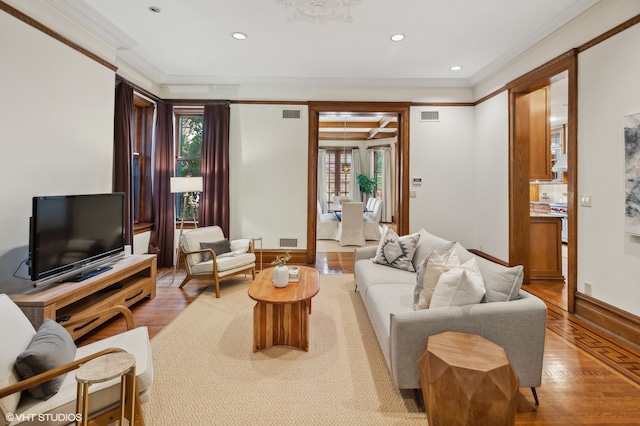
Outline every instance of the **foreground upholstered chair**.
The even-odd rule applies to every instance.
[[[360,202],[348,202],[342,204],[342,218],[338,228],[338,236],[337,238],[341,246],[353,245],[357,246],[361,246],[365,244],[364,232],[363,230],[364,226],[363,211],[364,203]]]
[[[180,249],[181,257],[185,259],[187,275],[179,287],[181,288],[193,278],[203,278],[213,280],[216,292],[216,298],[220,297],[219,280],[241,274],[250,273],[255,280],[255,256],[252,241],[248,239],[227,240],[219,226],[209,226],[186,231],[180,239]]]
[[[65,328],[81,326],[110,311],[125,315],[127,331],[78,348],[68,347],[74,345],[70,335],[55,322],[50,319],[37,331],[18,306],[5,294],[0,294],[0,340],[3,346],[0,352],[0,425],[36,424],[41,425],[66,424],[75,421],[77,386],[74,370],[91,359],[107,353],[127,351],[136,357],[136,385],[142,402],[149,399],[153,379],[152,352],[147,327],[135,327],[131,313],[125,306],[116,306],[103,311],[76,317],[63,324]],[[90,416],[98,415],[103,420],[113,417],[119,417],[120,382],[119,378],[90,386],[89,410]],[[15,365],[18,357],[28,349],[42,355],[39,360],[31,359],[28,363],[34,370],[35,375],[22,381]],[[47,399],[38,399],[33,396],[35,386],[39,385],[45,394],[50,395],[51,391],[46,383],[57,378],[61,383],[59,389]],[[49,355],[57,355],[61,352],[69,353],[70,348],[72,360],[64,363],[56,363],[61,357],[50,358]],[[52,368],[38,374],[41,365],[52,365]],[[56,418],[72,419],[69,421],[55,421]],[[42,421],[36,416],[45,415]],[[39,350],[34,349],[39,344]]]

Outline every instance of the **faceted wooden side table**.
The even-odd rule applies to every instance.
[[[513,425],[515,421],[519,381],[508,360],[503,348],[477,335],[454,332],[447,332],[429,337],[426,348],[419,360],[420,379],[423,392],[424,403],[429,425],[433,426],[444,425],[448,426],[463,425]]]
[[[139,397],[136,388],[136,381],[135,356],[126,352],[109,353],[93,359],[80,366],[76,372],[76,379],[78,383],[76,412],[81,415],[76,424],[81,425],[89,425],[89,385],[99,383],[121,377],[120,394],[120,425],[124,425],[124,418],[129,419],[129,425],[144,425]],[[91,424],[107,425],[116,421],[109,414],[112,410],[91,419]]]

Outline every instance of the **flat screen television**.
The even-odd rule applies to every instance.
[[[30,227],[29,260],[30,276],[35,285],[58,281],[78,281],[109,269],[99,267],[124,254],[124,193],[108,193],[104,194],[54,196],[41,196],[33,197]]]

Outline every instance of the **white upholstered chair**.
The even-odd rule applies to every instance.
[[[0,339],[4,347],[0,351],[0,425],[57,425],[62,423],[50,419],[67,415],[73,417],[77,412],[76,402],[77,390],[75,370],[85,363],[104,354],[124,351],[134,355],[136,359],[136,387],[142,402],[149,400],[153,378],[152,351],[147,326],[135,327],[132,314],[128,308],[119,305],[87,314],[74,315],[70,320],[59,324],[47,318],[37,330],[20,308],[5,294],[0,294]],[[105,425],[120,415],[120,379],[111,380],[94,384],[90,387],[89,414],[98,416]],[[67,330],[85,326],[101,316],[113,316],[119,314],[124,315],[127,330],[77,348]],[[20,361],[29,365],[30,379],[21,377],[16,366],[19,354],[31,353]],[[45,388],[49,399],[38,399],[31,394],[36,385]],[[58,380],[59,389],[51,388],[53,380]],[[143,424],[140,419],[130,420],[129,424]],[[138,414],[141,409],[138,405],[134,411]],[[44,419],[38,421],[40,414]]]
[[[339,224],[339,220],[337,216],[333,213],[322,213],[320,203],[318,200],[317,205],[317,226],[316,239],[321,240],[335,240],[336,238]]]
[[[362,202],[348,202],[342,204],[342,218],[338,227],[338,236],[337,238],[341,246],[350,245],[361,246],[365,244],[363,211],[364,203]]]
[[[180,242],[180,252],[185,261],[187,275],[179,287],[181,288],[189,281],[194,278],[207,278],[213,280],[216,292],[216,298],[220,297],[219,280],[240,274],[250,273],[255,280],[255,256],[252,241],[248,239],[240,239],[229,241],[225,238],[222,229],[218,226],[209,226],[186,231],[182,236]]]
[[[380,240],[381,236],[381,230],[380,224],[382,209],[383,201],[376,199],[371,203],[371,211],[365,212],[364,215],[364,235],[366,240]]]

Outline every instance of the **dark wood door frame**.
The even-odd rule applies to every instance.
[[[410,103],[365,102],[309,102],[308,173],[307,253],[307,264],[314,264],[316,259],[317,176],[319,137],[319,116],[321,112],[389,113],[398,114],[398,139],[396,153],[396,206],[394,211],[399,235],[407,234],[409,229],[409,129]]]
[[[525,277],[529,276],[529,167],[529,146],[523,134],[527,129],[521,125],[516,105],[521,96],[545,86],[549,85],[552,77],[564,71],[568,71],[568,113],[567,154],[568,164],[567,179],[568,237],[568,268],[567,273],[568,311],[573,313],[575,309],[575,295],[577,285],[577,163],[577,50],[571,50],[507,85],[509,92],[509,256],[510,264],[522,264],[525,269]]]

